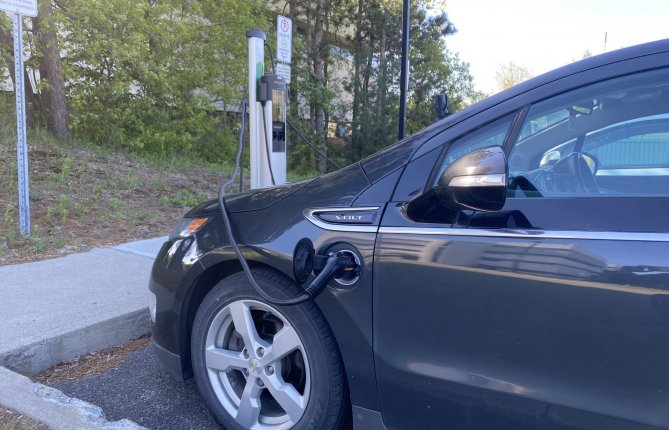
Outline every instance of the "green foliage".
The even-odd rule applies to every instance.
[[[270,46],[275,46],[276,14],[293,15],[294,27],[290,117],[306,136],[344,166],[397,141],[401,52],[402,0],[357,0],[297,1],[273,0],[52,0],[70,110],[70,128],[75,139],[88,142],[107,151],[121,149],[145,160],[160,160],[178,166],[202,160],[225,166],[226,170],[234,162],[239,124],[238,104],[247,94],[247,28],[265,29]],[[434,121],[434,98],[441,90],[448,95],[451,112],[459,110],[483,97],[474,87],[468,65],[448,50],[448,36],[457,30],[445,13],[434,13],[446,9],[446,0],[413,0],[412,5],[409,95],[407,133],[415,132]],[[324,169],[317,156],[290,131],[288,164],[291,177],[309,176]],[[40,56],[32,35],[27,31],[28,67],[38,70]],[[324,4],[323,41],[317,44],[317,7]],[[165,204],[180,206],[192,203],[191,196],[180,195]],[[72,166],[64,159],[59,182],[66,183]],[[345,124],[348,131],[344,138],[332,136],[337,124]],[[326,125],[319,127],[315,118],[318,112],[324,112]],[[117,186],[132,189],[138,184],[130,178]],[[7,30],[10,21],[0,14],[0,31]],[[9,136],[13,128],[0,123],[0,134]],[[7,64],[7,56],[0,52],[0,71]],[[325,62],[324,76],[320,76],[315,65]],[[97,196],[108,190],[93,189]],[[48,87],[39,83],[38,91]]]
[[[348,37],[353,49],[358,71],[352,74],[346,88],[354,94],[351,109],[353,116],[350,161],[364,157],[396,141],[398,128],[399,94],[399,81],[401,66],[402,0],[349,0],[350,22],[356,27],[356,34]],[[468,65],[447,49],[447,36],[457,31],[446,13],[435,14],[430,12],[443,5],[443,0],[417,0],[412,3],[410,30],[410,69],[406,133],[411,134],[435,121],[434,101],[437,94],[443,91],[448,95],[450,112],[463,109],[481,98],[482,94],[475,89]],[[362,15],[357,12],[361,5]]]
[[[63,60],[64,73],[70,84],[68,88],[73,133],[101,145],[114,148],[126,148],[134,152],[160,155],[187,154],[208,160],[230,159],[235,135],[231,130],[236,120],[216,112],[215,104],[224,107],[236,106],[243,96],[246,77],[246,29],[260,26],[265,21],[259,1],[213,0],[136,1],[128,0],[69,0],[58,12],[61,34],[65,35],[60,46],[67,54]]]
[[[66,157],[63,161],[60,174],[59,173],[58,179],[60,183],[64,183],[71,172],[72,168],[73,161],[70,157]]]
[[[192,207],[200,203],[209,197],[205,194],[189,189],[181,188],[176,194],[172,194],[161,198],[161,205],[166,206],[181,207],[183,208]]]
[[[59,216],[62,221],[66,220],[70,211],[71,198],[65,195],[59,195],[57,202],[57,211]]]
[[[115,197],[110,198],[108,203],[111,210],[116,214],[119,210],[121,206],[121,201],[119,197],[115,196]]]

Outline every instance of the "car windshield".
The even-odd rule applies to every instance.
[[[437,121],[429,126],[398,142],[362,160],[361,165],[367,176],[372,183],[377,181],[387,174],[402,166],[408,162],[414,152],[418,149],[428,136],[432,134],[443,122]]]

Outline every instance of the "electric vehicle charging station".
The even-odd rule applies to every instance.
[[[286,157],[287,138],[286,125],[286,109],[287,95],[285,81],[279,76],[265,73],[264,53],[266,36],[261,30],[254,29],[246,32],[248,40],[249,103],[250,175],[252,189],[272,186],[286,183],[287,162]]]

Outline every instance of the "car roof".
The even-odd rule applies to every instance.
[[[362,167],[373,184],[399,164],[403,164],[412,159],[418,158],[434,148],[427,143],[430,139],[451,126],[517,96],[562,78],[610,64],[631,59],[669,51],[669,39],[656,41],[621,49],[598,55],[566,65],[525,81],[508,89],[493,95],[463,110],[459,111],[429,125],[415,134],[380,151],[360,161]]]
[[[633,46],[601,54],[591,57],[557,68],[507,89],[491,96],[483,100],[460,112],[458,112],[466,115],[458,115],[461,119],[485,110],[495,105],[531,90],[567,76],[606,65],[626,60],[669,51],[669,39],[665,39]],[[450,122],[449,120],[456,119],[455,114],[451,117],[447,117],[442,123]]]

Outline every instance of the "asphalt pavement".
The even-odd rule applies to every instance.
[[[99,376],[57,383],[54,387],[71,397],[77,398],[101,407],[107,419],[113,421],[126,418],[149,429],[162,430],[204,430],[220,428],[211,416],[202,401],[192,378],[184,382],[178,381],[160,364],[151,347],[149,346],[131,354],[117,367]]]
[[[34,383],[18,373],[33,374],[88,353],[119,345],[150,333],[151,326],[148,307],[150,300],[148,285],[153,260],[166,238],[162,237],[123,244],[113,248],[97,248],[90,251],[54,259],[14,265],[0,266],[0,325],[2,332],[0,339],[0,404],[6,406],[47,425],[54,430],[136,430],[141,428],[121,414],[121,420],[110,421],[96,405],[68,396],[53,388]],[[208,427],[194,427],[190,423],[171,428],[212,428]],[[163,423],[155,428],[168,428]],[[130,397],[131,405],[136,398]]]

